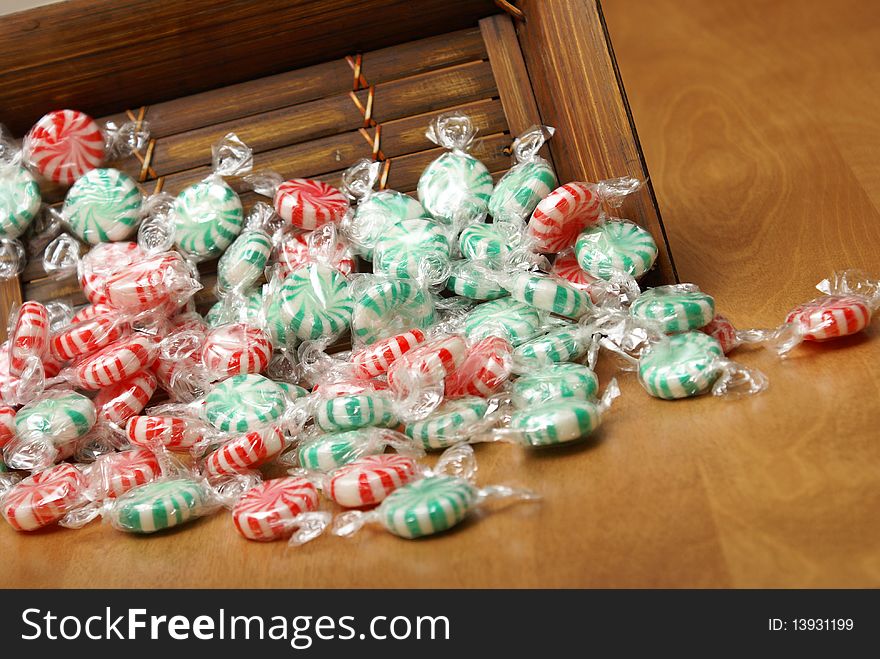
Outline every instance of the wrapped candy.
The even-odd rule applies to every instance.
[[[39,212],[41,204],[41,195],[39,186],[31,173],[21,165],[21,151],[14,146],[9,136],[0,128],[0,240],[9,245],[23,234]],[[23,267],[23,262],[11,269]]]
[[[244,218],[241,201],[235,191],[224,181],[222,177],[237,176],[250,170],[252,165],[252,151],[233,133],[229,133],[217,144],[212,147],[213,172],[209,177],[184,189],[175,200],[172,214],[174,225],[174,243],[181,252],[195,260],[203,260],[218,256],[229,247],[242,230]]]
[[[711,390],[714,395],[719,396],[731,393],[757,394],[767,388],[767,378],[759,371],[747,368],[724,358],[721,346],[714,338],[701,332],[689,331],[665,337],[647,348],[638,361],[638,380],[650,395],[663,399],[676,399],[694,396]]]
[[[354,367],[356,375],[363,378],[372,378],[385,374],[393,362],[401,356],[426,340],[425,332],[415,328],[409,331],[378,341],[352,354],[349,360]]]
[[[451,263],[449,276],[446,283],[447,289],[458,295],[475,300],[492,300],[507,296],[509,294],[483,266],[470,260],[463,260]]]
[[[786,317],[786,324],[773,334],[773,343],[780,354],[785,355],[802,341],[822,342],[862,332],[870,323],[872,315],[880,305],[880,280],[873,279],[856,269],[833,273],[831,277],[820,282],[816,287],[824,295],[794,308]]]
[[[104,288],[108,303],[119,312],[127,314],[135,314],[149,312],[169,314],[187,302],[201,287],[194,271],[186,262],[181,255],[175,252],[165,252],[146,257],[115,273],[106,280]]]
[[[692,284],[678,284],[648,289],[633,302],[630,308],[631,315],[638,320],[657,324],[664,332],[673,333],[699,329],[712,321],[715,316],[715,306],[713,298]]]
[[[333,533],[340,536],[350,536],[368,523],[380,523],[388,532],[403,538],[412,539],[446,531],[463,521],[470,512],[497,500],[520,501],[534,501],[539,497],[530,491],[501,486],[477,488],[473,481],[476,470],[475,464],[461,468],[462,475],[432,474],[404,485],[393,492],[374,510],[366,513],[359,511],[349,511],[338,516],[334,524]],[[474,463],[472,449],[468,446],[456,447],[464,457],[458,459],[462,462]]]
[[[466,357],[444,380],[444,390],[447,398],[454,398],[464,396],[477,396],[486,397],[495,393],[505,384],[513,370],[513,348],[505,338],[494,336],[489,336],[469,345]]]
[[[113,160],[133,151],[142,149],[149,138],[149,127],[147,122],[127,122],[119,126],[108,122],[103,131],[91,117],[79,111],[66,109],[51,112],[42,117],[29,131],[25,137],[22,146],[24,161],[46,179],[64,185],[69,185],[87,173],[99,167],[107,160]]]
[[[349,210],[349,200],[341,191],[322,181],[307,179],[293,179],[285,181],[275,172],[263,172],[247,176],[246,180],[254,187],[255,192],[264,196],[272,197],[275,211],[281,218],[295,227],[307,231],[312,231],[326,224],[340,222]]]
[[[510,386],[511,400],[515,406],[522,409],[539,408],[543,405],[565,399],[592,400],[598,391],[598,378],[589,366],[573,363],[550,363],[529,372],[516,379]]]
[[[149,402],[156,390],[158,385],[156,377],[149,371],[140,371],[129,378],[109,387],[100,390],[94,401],[97,411],[98,419],[120,426],[124,426],[129,418],[139,414]]]
[[[351,286],[353,303],[351,322],[351,329],[354,340],[368,344],[397,335],[411,328],[425,329],[435,322],[435,302],[430,292],[414,280],[393,279],[365,276],[356,280]]]
[[[491,268],[499,268],[504,266],[510,261],[513,251],[511,244],[514,239],[506,229],[508,225],[475,223],[464,228],[460,234],[458,243],[460,252],[465,259],[482,263]]]
[[[409,456],[397,454],[377,454],[362,456],[336,469],[329,473],[322,489],[327,496],[342,507],[355,508],[377,505],[395,490],[415,479],[420,471],[417,461]]]
[[[116,313],[115,309],[108,304],[101,303],[99,304],[89,304],[79,309],[73,316],[70,321],[71,325],[86,321],[102,315],[111,314]]]
[[[222,297],[231,291],[240,292],[249,289],[255,285],[262,276],[273,248],[271,233],[273,222],[273,211],[267,204],[257,203],[249,214],[243,231],[231,244],[218,261],[218,295]]]
[[[20,376],[31,362],[36,362],[42,369],[42,360],[47,352],[49,341],[49,316],[47,308],[39,302],[29,301],[21,305],[10,323],[9,370],[11,375]]]
[[[0,406],[0,449],[15,438],[16,434],[15,418],[16,412],[14,408],[7,406]]]
[[[268,336],[261,329],[242,323],[218,326],[207,334],[203,344],[201,360],[211,381],[223,379],[235,375],[261,372],[267,368],[272,354],[272,344]]]
[[[302,442],[296,449],[297,464],[306,471],[329,472],[364,456],[381,454],[388,448],[394,449],[398,454],[414,457],[423,456],[423,451],[409,438],[393,430],[373,427],[364,427],[359,429],[320,435]]]
[[[374,272],[402,279],[417,279],[430,285],[443,284],[448,277],[451,251],[449,238],[444,228],[438,224],[428,219],[410,219],[387,225],[381,237],[377,240],[373,256]]]
[[[316,426],[323,431],[331,433],[375,426],[394,427],[399,423],[393,400],[389,395],[372,390],[365,390],[360,393],[353,393],[331,396],[322,396],[315,406],[314,417]]]
[[[281,427],[271,425],[264,428],[253,430],[229,439],[206,457],[203,463],[203,472],[210,477],[221,477],[249,471],[269,462],[281,454],[288,444]]]
[[[428,214],[420,203],[407,195],[392,190],[372,191],[378,181],[382,162],[361,159],[343,173],[343,189],[352,198],[358,201],[355,211],[342,221],[341,226],[343,233],[362,257],[372,260],[376,242],[384,234],[386,225],[405,220],[425,218]]]
[[[402,395],[417,394],[438,385],[442,385],[447,377],[452,376],[465,360],[468,353],[468,346],[464,336],[456,334],[443,335],[441,334],[423,343],[402,355],[391,364],[387,372],[388,383],[392,389]]]
[[[130,324],[123,318],[115,313],[112,312],[71,324],[59,331],[52,334],[50,341],[51,354],[56,360],[65,361],[78,359],[92,354],[127,336],[131,332]]]
[[[581,317],[593,307],[589,295],[561,278],[543,273],[530,271],[520,271],[500,280],[501,285],[510,292],[512,298],[540,310],[575,319]]]
[[[80,239],[93,245],[100,243],[126,240],[134,233],[142,216],[142,195],[134,179],[119,170],[113,169],[98,168],[88,171],[76,180],[68,192],[62,210],[62,216],[72,232]]]
[[[610,281],[616,272],[623,272],[635,278],[639,278],[650,270],[658,256],[658,248],[653,238],[649,232],[635,224],[624,220],[608,219],[586,228],[577,238],[575,245],[575,251],[578,263],[582,269],[594,277]]]
[[[222,325],[233,323],[244,323],[250,325],[257,326],[261,325],[261,315],[264,305],[263,288],[255,288],[244,292],[230,300],[226,299],[220,300],[211,307],[205,315],[204,320],[209,328],[214,329]]]
[[[89,495],[97,499],[107,497],[112,498],[119,497],[135,487],[154,481],[161,476],[161,468],[158,458],[152,451],[142,448],[134,448],[124,451],[104,454],[97,459],[87,476],[89,484]]]
[[[595,431],[612,402],[620,393],[616,381],[611,380],[601,400],[597,402],[570,397],[543,404],[537,407],[518,410],[511,415],[507,428],[495,431],[507,440],[511,440],[531,448],[535,448],[573,442],[587,438]]]
[[[181,525],[213,512],[219,505],[208,487],[203,482],[187,477],[160,479],[131,489],[114,500],[107,513],[111,525],[122,531],[141,534],[149,534]]]
[[[284,390],[276,383],[260,375],[248,374],[233,376],[217,384],[207,395],[201,410],[204,419],[217,429],[224,432],[246,432],[252,429],[278,421],[286,410],[287,400]]]
[[[94,246],[80,260],[78,264],[78,277],[80,285],[87,299],[94,305],[106,305],[109,300],[106,290],[106,283],[109,278],[121,271],[125,270],[145,256],[139,245],[134,242],[103,242]]]
[[[323,263],[333,268],[343,275],[348,276],[357,270],[357,263],[352,249],[342,238],[333,225],[326,225],[317,230],[304,233],[283,233],[275,252],[275,265],[277,276],[283,278],[299,268],[315,263]]]
[[[126,435],[129,441],[133,446],[146,448],[152,450],[161,447],[173,452],[185,452],[206,442],[216,434],[211,427],[200,420],[183,417],[159,416],[131,416],[126,423]]]
[[[418,442],[427,450],[445,449],[474,435],[482,429],[491,405],[484,398],[473,396],[466,396],[449,400],[441,404],[427,417],[407,424],[405,430],[406,435]]]
[[[4,518],[16,531],[33,531],[59,521],[74,507],[81,503],[86,484],[85,478],[77,468],[69,464],[59,464],[26,478],[15,485],[0,497],[0,504]]]
[[[455,111],[439,115],[431,123],[426,134],[429,140],[448,151],[429,164],[420,177],[418,185],[418,196],[421,203],[430,216],[440,223],[459,228],[484,220],[488,211],[488,204],[493,191],[492,177],[483,163],[467,153],[475,137],[477,130],[469,116]]]
[[[119,384],[139,372],[152,366],[158,357],[159,343],[155,337],[144,334],[136,334],[117,341],[71,366],[69,377],[80,389],[95,390]]]
[[[347,330],[352,319],[353,303],[347,280],[337,271],[328,266],[320,264],[311,264],[295,271],[286,278],[280,288],[281,301],[280,306],[281,317],[290,332],[299,338],[305,340],[334,337]]]
[[[512,367],[513,373],[524,374],[551,364],[578,360],[596,349],[593,342],[594,330],[591,325],[568,324],[563,326],[551,329],[547,333],[543,334],[521,344],[513,350]]]
[[[497,336],[505,339],[513,346],[518,346],[539,334],[542,326],[542,319],[536,308],[526,303],[516,300],[511,297],[506,297],[487,302],[476,307],[465,317],[464,328],[469,340],[476,341],[492,336]]]
[[[642,182],[635,178],[626,177],[602,181],[597,184],[584,182],[571,182],[556,188],[537,205],[528,223],[527,234],[534,242],[534,248],[543,253],[558,253],[572,246],[581,232],[599,222],[603,203],[612,207],[620,206],[627,195],[631,194],[641,188]]]
[[[70,391],[57,390],[49,392],[18,410],[15,417],[16,437],[3,448],[5,463],[13,468],[33,470],[48,467],[57,461],[71,456],[75,452],[77,441],[87,435],[97,421],[95,406],[91,400],[77,393]]]
[[[315,485],[308,479],[297,477],[285,477],[266,481],[245,492],[232,509],[233,522],[236,529],[246,539],[256,541],[272,541],[291,537],[291,544],[300,545],[321,534],[329,522],[330,514],[317,512],[320,499]]]
[[[496,222],[512,222],[519,226],[527,221],[540,201],[544,199],[558,184],[555,174],[549,162],[537,154],[555,131],[551,126],[532,126],[514,140],[512,147],[514,164],[496,185],[489,202],[488,211]]]

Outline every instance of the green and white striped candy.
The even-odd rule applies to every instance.
[[[27,228],[39,210],[41,202],[41,196],[39,186],[33,176],[26,169],[16,166],[9,166],[0,168],[0,238],[13,239],[18,238]]]
[[[435,319],[435,307],[433,299],[423,288],[414,283],[402,280],[380,280],[364,288],[355,298],[351,324],[352,332],[355,338],[367,344],[395,335],[413,328],[424,329],[433,324]]]
[[[464,226],[485,220],[488,210],[488,204],[494,187],[490,173],[483,163],[467,154],[448,152],[435,159],[423,172],[419,180],[417,191],[420,202],[429,215],[438,222],[448,225]]]
[[[266,232],[259,230],[244,232],[236,238],[217,263],[218,282],[222,291],[246,289],[254,285],[261,277],[272,249],[271,237]]]
[[[383,395],[367,394],[353,394],[330,398],[320,402],[315,412],[315,423],[317,427],[326,432],[333,432],[356,429],[373,426],[388,427],[393,427],[397,425],[398,421],[390,399]]]
[[[266,330],[269,335],[274,347],[280,347],[294,343],[298,343],[298,339],[289,329],[282,312],[280,296],[275,295],[270,297],[269,301],[265,309],[265,320]]]
[[[302,398],[308,395],[308,391],[301,386],[285,382],[279,381],[275,383],[283,390],[289,402],[292,402]]]
[[[160,480],[133,488],[117,499],[112,510],[111,519],[113,526],[127,532],[147,534],[178,526],[201,516],[206,512],[208,499],[206,491],[203,485],[191,479],[182,478],[171,480]]]
[[[432,284],[443,282],[447,278],[450,259],[450,246],[448,237],[442,227],[429,219],[411,219],[401,221],[388,226],[376,245],[373,256],[374,272],[404,279],[423,279]]]
[[[208,311],[205,316],[206,323],[212,329],[224,324],[232,322],[242,322],[253,325],[259,325],[263,302],[263,297],[260,289],[256,289],[249,292],[244,295],[244,306],[230,310],[225,309],[222,301],[215,303]],[[230,312],[233,317],[226,317],[223,312]]]
[[[468,438],[475,425],[486,416],[488,408],[488,403],[485,399],[474,396],[467,396],[446,401],[427,417],[421,420],[408,424],[405,429],[405,434],[415,440],[420,441],[425,449],[443,449]]]
[[[495,281],[488,277],[483,269],[477,264],[468,260],[453,262],[450,271],[450,275],[446,283],[447,289],[461,296],[477,300],[492,300],[507,296],[508,292]]]
[[[350,236],[361,255],[368,259],[373,259],[373,251],[379,238],[383,235],[387,226],[396,222],[411,219],[424,218],[427,214],[421,204],[410,196],[391,190],[384,190],[371,195],[359,203],[354,214]]]
[[[515,412],[511,417],[509,426],[520,433],[523,445],[533,447],[546,446],[575,441],[587,437],[601,424],[601,411],[598,404],[589,401],[570,398],[544,404],[538,408]]]
[[[694,287],[690,288],[679,285],[657,287],[646,290],[631,304],[630,313],[635,319],[657,322],[665,332],[670,333],[699,329],[713,320],[715,313],[714,298]]]
[[[61,444],[86,435],[96,422],[96,412],[94,404],[89,398],[73,392],[65,392],[31,402],[23,407],[16,413],[15,419],[16,435],[23,440],[46,440],[56,444]]]
[[[332,337],[342,333],[348,328],[352,318],[353,304],[346,278],[335,269],[323,264],[313,263],[295,270],[285,279],[280,291],[282,316],[288,330],[302,340],[312,340],[324,337]]]
[[[380,505],[378,509],[383,526],[392,533],[403,538],[412,539],[441,532],[449,529],[461,522],[471,510],[477,500],[477,492],[473,485],[464,479],[448,476],[430,476],[400,487],[390,494]]]
[[[491,336],[498,336],[505,339],[513,346],[517,346],[529,340],[539,333],[541,325],[541,318],[537,311],[532,306],[507,297],[480,304],[465,317],[465,331],[470,341],[478,341]]]
[[[523,409],[569,398],[581,400],[592,400],[598,391],[598,378],[592,370],[584,365],[572,363],[554,363],[542,367],[517,379],[510,387],[511,399],[515,406]]]
[[[496,185],[489,202],[489,212],[496,221],[527,221],[540,201],[558,186],[558,181],[552,168],[544,159],[535,161],[520,163],[509,170]]]
[[[553,330],[544,335],[531,340],[517,347],[513,354],[513,369],[515,373],[523,373],[555,363],[569,362],[585,355],[589,346],[583,331],[577,325]]]
[[[608,221],[587,229],[579,235],[575,247],[576,257],[581,268],[593,276],[609,281],[615,273],[622,271],[636,278],[641,277],[653,266],[658,254],[658,248],[651,234],[634,223],[626,221]]]
[[[206,397],[202,412],[204,417],[212,426],[222,431],[244,433],[278,419],[285,411],[287,399],[285,393],[278,384],[260,375],[248,374],[233,376],[217,384]]]
[[[142,200],[141,194],[133,178],[115,169],[97,168],[89,171],[77,180],[69,190],[65,200],[62,213],[72,232],[85,241],[91,244],[119,241],[129,238],[139,222]]]
[[[560,278],[541,273],[529,272],[522,272],[512,276],[504,285],[513,298],[537,308],[571,318],[578,318],[588,311],[593,305],[588,294]]]
[[[510,257],[511,249],[509,245],[510,239],[496,225],[481,223],[477,223],[468,226],[462,231],[459,237],[459,248],[463,257],[472,261],[480,262],[492,268],[502,267]]]
[[[378,442],[370,442],[370,435],[360,430],[349,430],[320,436],[303,444],[298,449],[297,454],[300,467],[313,471],[329,472],[365,455],[380,453],[385,450],[385,444]]]
[[[722,348],[716,339],[704,333],[695,331],[672,335],[666,339],[651,346],[640,358],[638,372],[640,382],[647,392],[653,396],[664,399],[676,399],[694,396],[706,392],[721,373],[717,365],[717,360],[723,357]]]
[[[187,255],[200,259],[206,259],[217,256],[229,247],[242,230],[243,220],[243,213],[241,201],[233,189],[221,179],[211,178],[192,185],[184,189],[177,197],[174,206],[175,234],[175,245]]]

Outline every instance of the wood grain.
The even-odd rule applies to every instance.
[[[521,46],[543,121],[557,129],[558,138],[550,141],[560,181],[596,181],[624,176],[633,176],[647,181],[639,193],[630,195],[614,214],[635,221],[650,230],[659,244],[665,241],[663,224],[630,117],[625,96],[617,78],[615,60],[607,40],[601,12],[597,2],[582,0],[524,0],[520,5],[528,19],[517,26]],[[677,279],[671,253],[662,243],[656,267],[644,280],[649,285],[673,282]]]
[[[22,133],[50,107],[75,107],[98,117],[121,109],[147,105],[399,43],[474,26],[479,18],[498,12],[491,0],[364,0],[356,3],[346,0],[235,0],[219,3],[209,0],[158,3],[147,0],[74,0],[5,16],[0,23],[0,106],[4,111],[4,121],[14,133]],[[326,27],[332,15],[332,30]]]
[[[705,398],[676,402],[651,400],[629,374],[620,376],[623,392],[593,442],[557,451],[528,452],[507,445],[478,446],[479,482],[530,486],[545,495],[542,503],[495,510],[449,534],[412,543],[369,528],[349,541],[326,537],[293,552],[278,544],[249,543],[236,535],[227,512],[164,536],[138,539],[97,523],[81,531],[51,530],[25,536],[0,525],[3,586],[296,587],[880,587],[880,449],[876,431],[880,410],[880,323],[863,335],[829,345],[802,346],[784,363],[765,351],[735,353],[736,359],[764,370],[772,383],[763,396],[734,402]],[[880,105],[877,70],[864,63],[880,61],[880,9],[875,4],[846,0],[830,11],[825,1],[606,0],[603,6],[681,278],[701,284],[740,327],[777,325],[790,307],[815,295],[812,285],[836,267],[860,266],[880,275],[880,164]],[[603,387],[613,373],[605,362],[599,370]]]

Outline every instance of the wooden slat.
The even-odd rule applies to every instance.
[[[518,135],[532,126],[541,124],[541,118],[537,104],[513,24],[508,15],[497,15],[480,20],[480,28],[507,119],[511,134]]]
[[[353,88],[353,69],[343,58],[312,66],[220,88],[149,106],[143,117],[150,122],[151,136],[157,139],[236,119],[242,118],[347,92]],[[487,58],[485,46],[479,31],[474,28],[402,44],[362,54],[362,75],[368,84],[377,84]],[[129,120],[124,112],[101,119],[122,122]]]
[[[257,153],[353,130],[363,126],[365,116],[346,93],[242,119],[236,119],[157,140],[151,165],[160,176],[211,163],[211,146],[229,132],[234,132]],[[381,84],[375,87],[372,116],[381,123],[491,97],[497,93],[490,64],[479,61],[464,65]],[[368,91],[356,92],[362,106],[366,106]],[[129,159],[129,169],[139,171],[140,167]]]
[[[126,107],[149,105],[350,55],[473,26],[479,18],[498,12],[492,0],[361,0],[251,0],[164,2],[145,0],[72,0],[0,18],[0,106],[4,111],[4,122],[19,135],[50,107],[75,107],[98,117]]]
[[[545,122],[556,127],[557,133],[550,146],[560,180],[597,180],[628,175],[646,179],[647,183],[638,194],[631,195],[617,213],[647,227],[661,246],[657,266],[643,281],[646,285],[674,282],[677,277],[656,200],[625,97],[598,4],[595,0],[563,1],[524,0],[520,4],[527,20],[518,24],[518,34],[541,114]]]

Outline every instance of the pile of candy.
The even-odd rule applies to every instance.
[[[497,500],[534,500],[537,494],[505,486],[477,486],[473,442],[506,442],[529,450],[586,439],[597,429],[619,391],[614,378],[601,390],[594,368],[599,352],[609,352],[624,378],[633,371],[647,394],[661,399],[761,392],[765,377],[724,356],[742,344],[760,344],[785,354],[803,340],[824,341],[863,330],[880,302],[880,285],[850,271],[821,283],[822,296],[795,309],[776,330],[738,330],[716,312],[714,299],[691,283],[640,290],[637,280],[651,270],[659,251],[651,235],[635,223],[608,215],[642,184],[632,178],[558,184],[552,166],[538,154],[554,130],[535,126],[513,142],[514,166],[494,185],[487,168],[468,152],[477,131],[468,117],[456,112],[436,117],[426,134],[446,151],[426,168],[418,184],[418,199],[390,190],[374,191],[381,163],[361,160],[344,173],[342,191],[317,180],[285,179],[273,172],[250,173],[241,180],[267,199],[246,212],[226,177],[247,175],[253,164],[250,150],[231,133],[215,147],[213,174],[177,195],[144,197],[133,179],[103,164],[108,158],[108,134],[82,113],[64,110],[41,118],[18,149],[7,139],[0,154],[0,232],[9,248],[41,210],[36,176],[71,185],[59,217],[68,230],[45,249],[44,265],[50,277],[75,273],[89,304],[76,310],[60,303],[25,302],[12,315],[8,341],[0,350],[0,445],[5,465],[0,476],[0,511],[14,529],[25,532],[58,523],[75,529],[100,516],[122,531],[152,534],[227,507],[236,530],[248,540],[306,542],[330,527],[344,536],[373,521],[399,537],[413,538],[447,530],[479,507]],[[192,298],[202,286],[196,263],[217,257],[216,303],[202,318]],[[114,126],[113,138],[134,146],[143,136]],[[432,469],[421,460],[430,451],[444,451]]]

